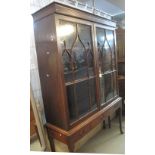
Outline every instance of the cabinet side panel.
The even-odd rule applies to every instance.
[[[37,55],[39,72],[41,84],[42,93],[45,111],[46,118],[47,122],[57,126],[61,128],[67,128],[67,124],[64,115],[63,109],[61,105],[62,104],[62,100],[61,95],[62,97],[62,91],[60,85],[60,75],[58,65],[58,58],[57,45],[55,31],[55,24],[54,15],[50,15],[34,23],[34,27],[35,39]]]

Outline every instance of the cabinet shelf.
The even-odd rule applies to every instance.
[[[88,67],[90,68],[84,67],[78,69],[77,70],[64,72],[65,76],[66,75],[79,72],[85,70],[87,71],[87,69],[89,73],[89,71],[93,71],[93,67]]]
[[[97,77],[95,76],[89,76],[91,77],[87,77],[79,79],[69,82],[65,83],[65,86],[67,86],[81,82],[95,78]]]
[[[111,70],[113,71],[107,71],[103,73],[99,74],[103,76],[105,76],[103,75],[109,74],[117,71],[115,70]]]

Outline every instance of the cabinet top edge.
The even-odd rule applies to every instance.
[[[51,3],[46,6],[45,6],[37,11],[31,14],[33,18],[33,21],[36,22],[49,15],[56,14],[54,13],[58,14],[65,15],[73,17],[80,18],[86,20],[92,21],[94,22],[94,20],[92,19],[97,19],[101,22],[97,22],[102,24],[102,21],[106,21],[111,23],[107,25],[109,25],[113,27],[116,27],[116,21],[100,16],[83,10],[81,10],[77,8],[75,8],[66,4],[64,4],[57,2],[53,2]],[[91,19],[89,20],[89,18],[91,15],[92,20]],[[83,15],[85,14],[85,16],[81,16]]]

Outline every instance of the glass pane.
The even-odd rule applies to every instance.
[[[97,40],[98,50],[99,54],[98,52],[99,58],[98,57],[99,61],[99,71],[100,75],[102,73],[104,73],[104,68],[103,70],[104,65],[103,67],[104,57],[104,46],[105,38],[104,29],[98,28],[96,28]]]
[[[113,70],[115,67],[115,63],[114,46],[114,38],[113,31],[104,29],[102,28],[96,28],[97,40],[98,49],[99,55],[99,59],[100,73],[103,73],[107,71]]]
[[[72,84],[68,86],[67,85],[68,108],[69,106],[70,119],[73,120],[77,118],[79,116],[81,116],[85,114],[92,109],[95,109],[93,108],[97,107],[96,101],[95,84],[95,78],[92,78],[92,79],[81,81],[83,82],[79,82],[76,84]]]
[[[75,94],[74,90],[75,88],[74,87],[76,86],[72,85],[68,85],[70,86],[66,86],[67,92],[68,96],[67,94],[68,104],[70,119],[72,120],[76,118],[77,114],[76,109]]]
[[[60,26],[58,30],[58,36],[60,37],[62,53],[63,59],[65,79],[66,82],[70,82],[79,79],[88,77],[94,75],[94,59],[92,47],[91,27],[87,25],[74,23],[60,20]]]
[[[104,45],[104,50],[102,51],[103,53],[103,70],[104,72],[112,70],[111,69],[111,52],[108,44],[107,41],[106,41]]]
[[[116,74],[114,72],[114,74],[110,71],[116,70],[115,52],[114,32],[114,31],[102,28],[97,27],[96,30],[97,40],[99,60],[99,68],[100,86],[100,93],[101,101],[100,99],[101,104],[103,104],[114,97],[112,96],[116,94],[116,79],[113,78],[116,78]]]
[[[76,23],[66,21],[62,20],[60,20],[59,23],[60,27],[59,25],[58,33],[58,37],[59,37],[61,42],[61,46],[62,50],[66,49],[70,49],[74,41],[74,39],[76,36]],[[65,48],[64,43],[65,41],[66,46]]]
[[[77,67],[75,71],[75,79],[79,79],[85,77],[87,77],[88,76],[87,71],[87,66],[85,56],[85,50],[83,44],[78,40],[80,39],[77,39],[75,44],[74,45],[73,50],[74,58],[76,63],[76,67]]]
[[[114,32],[111,30],[106,30],[106,35],[110,48],[110,49],[112,53],[112,70],[115,70],[116,69],[115,60],[115,47],[114,36]]]
[[[71,81],[73,80],[72,67],[71,61],[72,61],[69,54],[66,52],[63,53],[63,57],[64,71],[64,77],[66,81],[66,82]]]
[[[100,73],[104,73],[105,71],[110,70],[111,64],[111,56],[109,51],[109,47],[106,39],[106,34],[105,29],[101,28],[96,28],[97,40],[98,49],[99,55],[99,61],[100,69]]]
[[[114,91],[113,89],[114,93],[114,98],[117,94],[117,90],[116,83],[117,78],[116,77],[116,72],[113,72],[113,84],[114,82],[113,87]]]
[[[85,81],[77,83],[76,86],[77,103],[78,107],[79,115],[82,115],[88,112],[89,110],[89,95],[88,90],[89,92],[88,88],[89,88],[88,80],[85,80]]]
[[[96,85],[95,81],[96,79],[94,69],[94,58],[92,42],[91,30],[91,26],[82,24],[64,21],[60,20],[60,25],[58,31],[58,35],[61,41],[62,59],[64,67],[64,76],[66,85],[68,104],[70,116],[70,121],[73,121],[77,119],[81,116],[87,113],[95,107],[97,107],[96,98]]]
[[[104,75],[105,89],[105,97],[106,101],[107,101],[112,98],[113,98],[113,92],[112,87],[112,83],[111,72],[110,74],[106,74]]]
[[[88,112],[89,110],[89,96],[88,89],[89,87],[88,80],[85,80],[85,81],[77,83],[76,85],[72,84],[72,85],[67,86],[68,106],[69,107],[70,119],[73,120],[79,116],[84,114]]]
[[[78,34],[77,35],[77,39],[75,44],[73,48],[74,57],[77,64],[77,69],[75,77],[77,79],[85,77],[89,77],[90,75],[94,75],[93,68],[93,54],[92,50],[91,33],[91,27],[86,25],[81,24],[77,24],[77,30]]]
[[[90,100],[91,108],[93,109],[97,107],[96,98],[95,85],[96,85],[95,78],[93,78],[89,80],[89,86],[90,96]]]
[[[101,99],[101,103],[102,105],[105,101],[104,89],[105,85],[104,80],[104,76],[101,76],[100,79],[100,89],[101,95],[100,93],[101,97],[100,95]]]
[[[67,82],[72,81],[74,76],[73,75],[73,70],[77,69],[76,68],[76,64],[73,59],[72,53],[70,49],[72,45],[74,42],[74,38],[76,38],[76,24],[74,23],[61,20],[60,21],[60,25],[58,31],[58,35],[60,39],[60,43],[62,51],[62,56],[64,68],[64,73],[65,81]]]

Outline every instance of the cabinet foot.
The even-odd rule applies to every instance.
[[[108,117],[108,125],[110,129],[111,127],[111,120],[109,115]]]
[[[122,127],[122,108],[119,108],[119,121],[120,133],[123,134],[124,133]]]
[[[55,150],[55,146],[54,141],[52,137],[49,137],[49,140],[52,153],[53,152],[57,152]]]
[[[103,122],[103,129],[106,129],[106,124],[104,119]]]
[[[69,152],[74,152],[74,144],[70,142],[68,144],[68,148]]]

